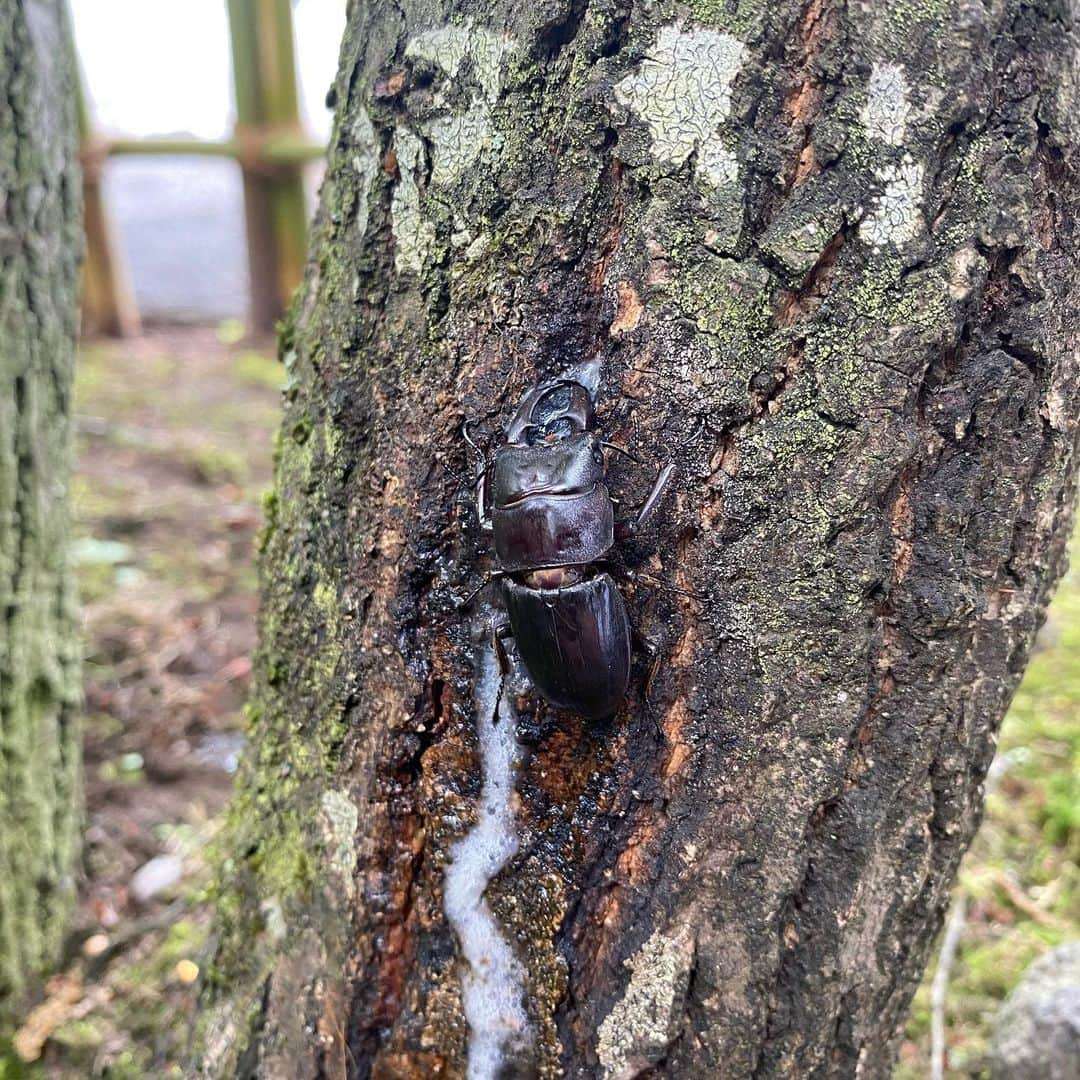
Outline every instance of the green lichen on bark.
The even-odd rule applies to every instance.
[[[78,264],[82,245],[80,181],[74,164],[76,151],[73,70],[63,3],[20,4],[0,3],[0,240],[4,263],[0,277],[0,1019],[7,1020],[20,997],[55,959],[75,898],[75,865],[79,826],[79,657],[67,550],[69,537],[67,490],[71,461],[71,388],[75,350]]]

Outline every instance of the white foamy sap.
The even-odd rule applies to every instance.
[[[475,693],[482,786],[476,825],[453,847],[444,880],[444,909],[459,941],[467,967],[462,979],[464,1013],[470,1026],[467,1080],[495,1080],[508,1052],[520,1048],[528,1039],[528,1023],[523,1006],[524,974],[484,897],[487,886],[519,849],[512,806],[518,749],[515,730],[516,717],[506,692],[500,695],[500,676],[493,648],[484,646],[477,665]]]

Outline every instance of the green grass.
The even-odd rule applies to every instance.
[[[286,377],[284,366],[276,358],[258,351],[248,350],[240,353],[235,359],[234,377],[241,382],[251,385],[266,387],[275,390],[280,390],[284,385]]]
[[[1057,944],[1080,937],[1080,613],[1080,570],[1077,566],[1062,582],[1038,647],[1003,726],[999,748],[1000,781],[988,800],[983,825],[962,865],[956,894],[967,902],[967,920],[950,976],[946,1010],[947,1078],[988,1077],[986,1053],[996,1011],[1031,962]],[[920,1080],[928,1075],[932,965],[916,997],[908,1027],[908,1041],[894,1080]]]

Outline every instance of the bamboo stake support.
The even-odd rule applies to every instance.
[[[83,185],[84,227],[86,245],[81,284],[81,316],[83,332],[120,337],[137,336],[141,331],[141,320],[123,256],[119,238],[104,201],[102,189],[102,171],[107,155],[101,141],[94,138],[81,72],[77,65],[76,101]],[[67,15],[68,32],[71,33],[71,20]]]
[[[243,174],[251,304],[250,320],[253,332],[271,332],[302,276],[307,244],[307,210],[298,147],[307,147],[300,124],[296,82],[291,0],[228,0],[231,33],[237,118],[233,143]],[[274,145],[291,148],[274,160],[267,151]]]
[[[243,177],[249,272],[250,321],[253,332],[270,333],[302,277],[307,245],[307,211],[302,166],[325,156],[325,148],[308,140],[300,124],[290,0],[228,0],[237,118],[232,139],[204,140],[193,138],[107,138],[93,132],[80,78],[77,90],[84,185],[85,226],[87,246],[82,283],[84,328],[121,337],[140,333],[140,318],[116,235],[103,198],[100,178],[105,161],[112,155],[216,156],[233,159],[240,165]]]
[[[258,170],[281,165],[300,165],[319,160],[325,156],[325,147],[310,141],[302,135],[284,133],[246,139],[243,143],[236,140],[204,140],[193,138],[154,137],[150,138],[99,138],[98,143],[108,155],[125,156],[131,155],[194,156],[224,157],[247,162],[251,168]]]

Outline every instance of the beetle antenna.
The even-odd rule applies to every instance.
[[[707,415],[702,415],[698,417],[697,423],[693,431],[677,445],[677,449],[682,449],[694,442],[704,433],[716,434],[711,427]]]
[[[693,592],[669,584],[648,572],[640,569],[633,572],[638,576],[645,578],[657,588],[661,591],[673,593],[686,597],[699,604],[704,604],[705,598]]]
[[[644,578],[659,591],[684,596],[700,605],[705,604],[705,598],[698,594],[669,584],[660,578],[642,569],[633,569],[610,558],[603,560],[603,566],[615,576],[620,577],[631,582],[635,581],[639,577]]]

